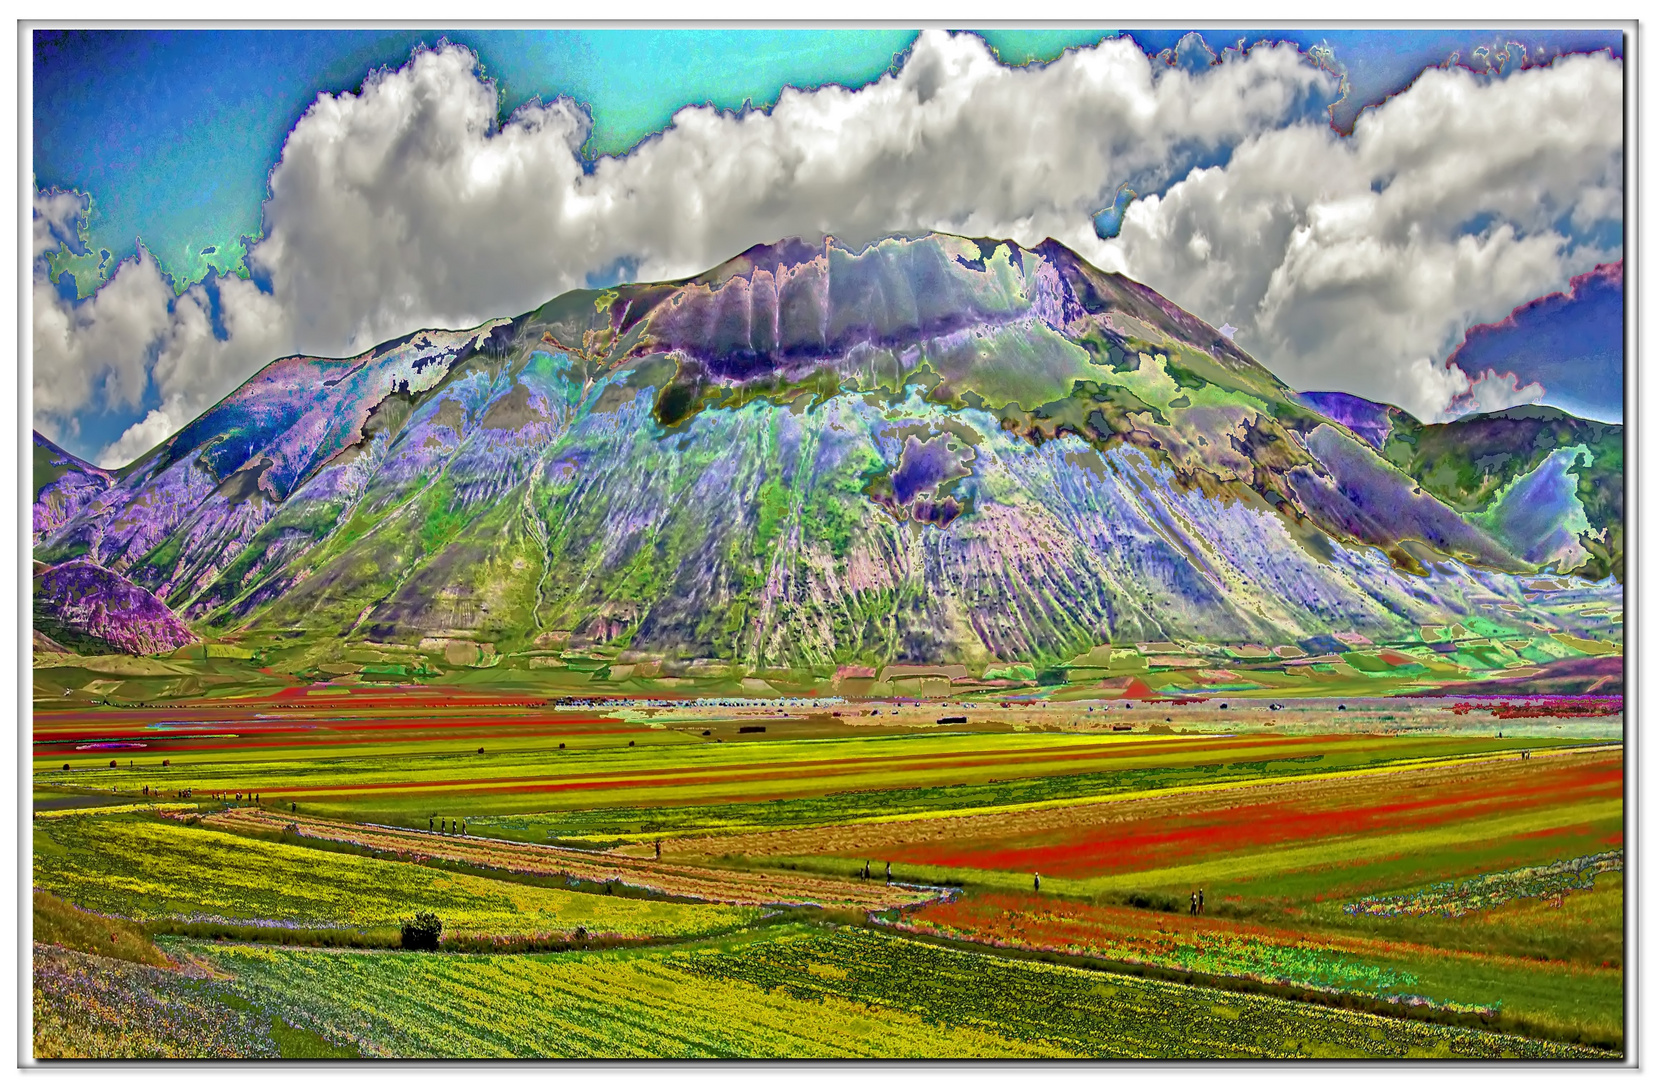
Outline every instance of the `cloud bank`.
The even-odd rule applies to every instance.
[[[462,47],[420,51],[399,70],[374,74],[357,94],[321,95],[293,129],[271,177],[262,239],[249,250],[250,278],[209,278],[176,297],[146,252],[120,265],[97,294],[77,304],[48,280],[44,255],[75,243],[76,195],[37,193],[34,236],[35,402],[37,426],[75,447],[78,420],[92,409],[142,415],[111,445],[86,449],[106,466],[140,455],[273,358],[293,352],[345,356],[420,327],[462,327],[531,309],[567,288],[695,274],[758,242],[830,233],[849,241],[929,229],[1034,242],[1053,236],[1104,268],[1130,273],[1212,323],[1238,326],[1237,341],[1298,389],[1341,389],[1398,403],[1433,419],[1474,393],[1470,376],[1440,364],[1472,323],[1494,320],[1620,253],[1600,239],[1621,223],[1622,64],[1603,56],[1570,58],[1496,79],[1437,69],[1359,120],[1350,138],[1332,132],[1320,107],[1337,92],[1331,77],[1289,45],[1225,51],[1213,64],[1169,67],[1122,38],[1040,67],[1003,67],[977,36],[924,32],[898,71],[862,89],[786,90],[773,110],[740,115],[687,107],[667,130],[622,157],[583,162],[588,117],[570,100],[527,103],[498,126],[496,90]],[[1147,194],[1128,205],[1118,238],[1100,240],[1090,220],[1126,181]]]

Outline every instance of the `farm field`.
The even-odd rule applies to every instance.
[[[260,810],[239,809],[225,812],[214,824],[235,833],[277,838],[287,835],[349,846],[360,851],[421,863],[433,861],[554,879],[608,882],[670,896],[731,904],[800,904],[843,905],[874,909],[903,906],[918,901],[917,894],[885,885],[781,872],[740,872],[724,868],[670,864],[644,853],[623,855],[556,848],[484,838],[427,833],[373,825],[349,825]]]
[[[1561,732],[1557,716],[1518,718],[1499,739],[1492,717],[1428,707],[1460,721],[1458,733],[1401,738],[1399,720],[1424,707],[1400,703],[1371,711],[1304,710],[1300,733],[1281,733],[1279,712],[1244,713],[1139,702],[1141,711],[1034,701],[1010,709],[929,703],[907,708],[767,704],[745,706],[657,705],[626,701],[557,708],[533,699],[463,698],[440,711],[425,693],[316,694],[239,703],[40,713],[34,729],[34,779],[76,793],[192,790],[198,797],[258,793],[276,803],[294,803],[308,813],[423,827],[432,816],[483,818],[486,830],[524,826],[561,836],[620,834],[655,825],[654,814],[686,822],[691,806],[702,807],[688,827],[784,824],[1003,802],[1032,802],[1202,782],[1224,768],[1259,773],[1315,773],[1417,759],[1507,753],[1620,738],[1620,721],[1600,720],[1596,737]]]
[[[182,962],[229,977],[240,1009],[225,1008],[214,984],[115,961],[84,958],[80,972],[61,950],[37,949],[36,1012],[70,1051],[109,1045],[132,1015],[156,1029],[151,1045],[180,1040],[178,1027],[212,1018],[212,1039],[189,1044],[222,1056],[278,1056],[263,1028],[302,1032],[335,1052],[388,1057],[1104,1057],[1598,1057],[1598,1052],[1552,1042],[1388,1017],[1365,1016],[1327,1007],[962,952],[874,931],[846,928],[765,930],[705,945],[542,956],[465,956],[169,943]],[[81,1047],[67,1042],[71,1009],[91,1006],[40,992],[42,984],[83,977],[123,1010],[104,1009]],[[158,998],[175,994],[171,1015],[157,1016]]]
[[[922,814],[837,826],[673,840],[666,850],[769,864],[840,868],[869,857],[894,863],[907,878],[1021,888],[1038,872],[1061,894],[1081,897],[1138,892],[1183,897],[1200,884],[1234,905],[1282,906],[1395,883],[1405,886],[1444,879],[1449,868],[1497,869],[1543,861],[1536,856],[1580,855],[1619,845],[1622,825],[1620,749],[1587,748],[1521,756],[1418,761],[1312,777],[1223,779],[1222,769],[1209,784],[1121,793],[1062,805],[992,807],[977,813]]]
[[[593,934],[655,937],[717,932],[752,921],[756,910],[721,904],[681,904],[622,898],[499,880],[416,865],[316,850],[265,840],[139,815],[101,814],[55,818],[35,826],[34,885],[83,908],[135,920],[171,920],[315,927],[396,928],[401,918],[421,909],[434,912],[452,931],[500,934],[565,933],[581,926]]]
[[[905,913],[895,925],[905,930],[1019,950],[1047,950],[1106,959],[1129,969],[1202,974],[1494,1018],[1559,1038],[1599,1045],[1620,1045],[1624,997],[1619,954],[1571,958],[1551,953],[1581,951],[1562,938],[1547,948],[1514,919],[1525,923],[1545,905],[1539,897],[1513,893],[1481,908],[1490,919],[1474,934],[1453,918],[1441,945],[1409,941],[1378,934],[1381,918],[1320,912],[1279,925],[1235,917],[1135,909],[1011,894],[983,893]],[[1620,895],[1620,882],[1599,881],[1584,863],[1564,893],[1551,893],[1564,923],[1593,932],[1620,929],[1619,908],[1612,911],[1608,898]]]
[[[1283,727],[1285,710],[1134,725],[1091,704],[989,710],[833,705],[478,704],[475,727],[452,728],[453,714],[419,723],[419,706],[383,690],[364,709],[211,705],[44,713],[36,726],[33,887],[68,918],[110,919],[128,952],[88,957],[59,931],[36,931],[37,1054],[167,1056],[1245,1056],[1602,1056],[1623,1047],[1623,754],[1618,727],[1595,738],[1560,733],[1552,714],[1506,719],[1468,709],[1444,732],[1405,734],[1369,708],[1314,711]],[[426,911],[443,926],[434,952],[400,948],[400,925]],[[470,1020],[490,995],[513,1004],[500,1023]],[[1195,889],[1206,893],[1204,915],[1186,908]]]

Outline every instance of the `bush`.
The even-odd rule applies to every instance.
[[[400,944],[402,949],[413,950],[437,950],[442,929],[442,923],[432,912],[422,912],[409,921],[401,923]]]

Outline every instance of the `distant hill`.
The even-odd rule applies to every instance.
[[[1498,412],[1467,415],[1445,424],[1424,425],[1401,409],[1338,393],[1306,393],[1300,398],[1323,414],[1347,426],[1444,503],[1477,519],[1513,553],[1528,562],[1593,580],[1624,579],[1624,434],[1621,426],[1576,417],[1552,407],[1520,406]]]
[[[198,639],[166,605],[149,592],[106,568],[79,560],[39,570],[34,584],[34,620],[37,646],[61,652],[63,644],[84,652],[118,652],[145,654],[168,652]]]

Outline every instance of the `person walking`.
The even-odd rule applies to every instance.
[[[1040,876],[1038,872],[1035,872],[1034,879],[1034,890],[1036,894],[1040,891]]]
[[[892,884],[892,863],[886,862],[885,868],[886,880],[886,884]]]
[[[655,839],[655,860],[661,860],[661,839]]]
[[[1190,912],[1191,916],[1196,915],[1198,910],[1197,894],[1192,890],[1190,900]]]
[[[871,875],[870,868],[870,861],[868,858],[862,871],[862,880],[869,880]]]
[[[1204,891],[1203,887],[1197,891],[1197,914],[1204,915]]]

